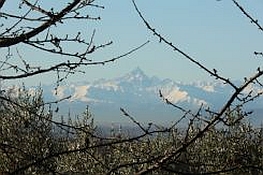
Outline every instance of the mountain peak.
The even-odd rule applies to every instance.
[[[123,76],[122,76],[116,79],[119,83],[129,84],[129,87],[140,87],[144,86],[147,87],[153,84],[155,80],[147,76],[143,71],[143,70],[138,67],[137,67]]]
[[[130,74],[137,75],[145,75],[145,73],[139,68],[141,67],[136,67],[135,69],[130,72]]]
[[[138,67],[136,67],[136,68],[132,70],[132,71],[127,74],[128,77],[133,77],[135,79],[144,79],[149,77],[143,72],[143,70]]]
[[[126,80],[135,81],[133,80],[137,81],[141,81],[149,79],[147,75],[145,75],[145,73],[138,67],[136,68],[127,74],[125,77]]]

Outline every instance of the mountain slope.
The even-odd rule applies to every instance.
[[[95,116],[98,121],[113,122],[129,121],[121,115],[119,108],[121,107],[125,108],[133,114],[140,121],[152,121],[157,122],[168,121],[166,122],[174,121],[180,117],[181,113],[170,106],[168,106],[159,98],[159,91],[161,91],[164,97],[170,101],[187,109],[197,110],[200,105],[207,106],[213,109],[218,109],[227,99],[233,91],[229,86],[216,82],[196,82],[189,84],[178,83],[168,79],[162,80],[156,77],[149,77],[139,68],[137,68],[132,71],[122,76],[109,80],[101,79],[90,83],[84,82],[73,83],[68,86],[59,86],[56,92],[51,86],[46,86],[44,89],[45,95],[47,99],[59,99],[71,95],[70,99],[65,101],[60,105],[64,112],[69,110],[73,113],[79,113],[84,110],[86,105],[89,105]],[[253,104],[255,108],[261,109],[262,99]],[[250,86],[250,88],[259,91],[262,89]],[[249,92],[248,88],[245,93]]]

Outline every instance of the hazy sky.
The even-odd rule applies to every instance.
[[[241,79],[245,76],[253,74],[256,70],[258,66],[262,65],[263,59],[258,58],[253,55],[253,51],[263,51],[263,33],[256,28],[239,10],[232,1],[226,0],[219,1],[215,0],[168,0],[164,1],[156,0],[136,0],[138,6],[145,17],[154,28],[169,40],[182,50],[186,52],[198,61],[211,69],[215,68],[225,76],[234,79]],[[99,51],[90,57],[95,60],[93,61],[107,59],[120,55],[141,44],[150,39],[149,44],[135,53],[116,62],[101,66],[82,68],[87,74],[78,74],[71,76],[70,81],[78,81],[82,80],[89,81],[100,78],[113,78],[124,74],[139,66],[147,75],[151,76],[156,75],[162,78],[170,78],[177,81],[183,81],[188,82],[200,80],[212,80],[210,76],[188,61],[183,57],[162,43],[159,43],[157,38],[147,29],[133,7],[131,0],[101,0],[96,3],[105,6],[105,10],[99,9],[90,9],[90,16],[99,16],[103,19],[99,22],[94,21],[78,24],[76,21],[67,27],[63,28],[64,32],[77,30],[81,27],[83,31],[87,31],[87,38],[94,29],[96,29],[95,43],[100,44],[113,40],[113,45],[103,50]],[[240,4],[244,6],[251,15],[254,16],[263,24],[263,0],[248,1],[240,0]],[[51,58],[42,57],[39,53],[31,50],[23,49],[26,55],[29,50],[32,57],[32,62],[40,60],[45,64],[45,62],[53,63]],[[38,83],[38,81],[44,81],[51,80],[50,75],[33,78],[29,82]],[[12,7],[12,3],[5,8]]]

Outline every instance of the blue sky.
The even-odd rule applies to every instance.
[[[236,80],[252,74],[261,65],[263,60],[258,58],[253,55],[253,51],[262,51],[263,35],[237,8],[232,1],[200,0],[172,0],[168,1],[152,0],[136,0],[137,4],[141,11],[152,26],[175,45],[211,69],[215,68],[226,77]],[[105,6],[105,10],[99,9],[90,9],[90,16],[100,16],[103,20],[83,23],[74,22],[65,27],[62,27],[59,32],[64,32],[77,30],[81,30],[89,36],[94,29],[96,29],[95,43],[101,44],[113,40],[113,45],[90,56],[94,61],[99,60],[107,59],[124,53],[150,39],[150,43],[135,53],[116,62],[108,64],[104,66],[97,66],[82,68],[87,74],[78,74],[72,75],[69,81],[92,81],[99,78],[111,78],[120,76],[139,66],[147,75],[151,76],[155,75],[161,78],[170,78],[176,81],[190,82],[201,80],[213,80],[210,76],[162,43],[159,43],[157,38],[146,28],[133,7],[131,0],[101,0],[96,3]],[[240,4],[244,6],[251,15],[256,17],[263,25],[263,2],[260,0],[249,1],[239,0]],[[32,63],[41,61],[43,64],[52,63],[53,57],[42,56],[38,51],[33,51],[22,46],[18,46],[23,50],[26,56],[29,52],[31,57],[29,59]],[[57,77],[46,74],[25,81],[29,84],[41,82],[46,84]]]

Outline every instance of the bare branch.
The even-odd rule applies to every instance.
[[[185,140],[183,144],[176,149],[175,151],[169,152],[146,168],[140,171],[138,171],[137,175],[147,174],[155,170],[159,169],[168,162],[174,157],[176,157],[179,155],[191,145],[195,143],[197,140],[202,138],[205,134],[211,128],[217,123],[222,120],[221,119],[221,118],[230,107],[234,101],[235,101],[245,88],[256,80],[263,75],[263,71],[259,69],[257,73],[249,78],[241,85],[239,87],[233,84],[230,80],[218,75],[217,71],[214,68],[212,71],[207,68],[202,64],[198,62],[187,54],[175,46],[154,29],[146,20],[143,16],[141,12],[139,10],[134,0],[132,0],[132,1],[134,5],[135,9],[140,17],[143,21],[147,28],[155,35],[159,38],[160,42],[164,42],[167,46],[171,47],[173,50],[178,52],[186,58],[191,62],[198,66],[203,70],[217,79],[221,80],[226,83],[228,84],[235,89],[235,91],[229,98],[219,111],[220,112],[214,113],[213,117],[210,121],[206,123],[205,127],[199,131],[196,135],[190,138]],[[182,110],[181,108],[174,105],[167,100],[166,101],[167,103],[176,107],[177,108]],[[162,95],[160,92],[160,96],[162,97]]]
[[[70,11],[79,4],[81,0],[73,0],[75,1],[71,3],[66,7],[59,13],[50,18],[49,20],[40,26],[26,33],[24,33],[16,37],[8,38],[0,38],[0,47],[8,47],[19,43],[22,42],[28,41],[31,38],[37,35],[45,30],[59,21]]]
[[[4,4],[6,0],[0,0],[0,10]]]
[[[249,14],[236,0],[232,0],[234,3],[246,17],[250,19],[251,23],[257,26],[260,31],[263,31],[263,27],[259,24],[258,20],[255,19],[250,15]]]
[[[228,84],[235,89],[237,89],[237,86],[231,82],[228,78],[225,78],[219,75],[215,69],[211,70],[210,70],[205,66],[192,57],[188,54],[177,47],[171,42],[170,42],[159,33],[149,24],[140,11],[135,2],[135,0],[132,0],[133,4],[135,8],[135,9],[142,20],[146,26],[154,35],[158,37],[160,42],[163,42],[173,49],[175,51],[182,55],[191,62],[199,67],[210,75],[215,77],[217,79],[221,80],[225,83]]]
[[[5,80],[15,79],[24,78],[40,74],[45,73],[52,71],[62,72],[63,71],[70,73],[72,71],[76,69],[80,66],[97,65],[104,65],[110,62],[113,62],[129,55],[133,53],[143,47],[150,42],[148,41],[146,41],[146,42],[139,46],[123,54],[113,58],[107,60],[95,62],[82,62],[84,61],[83,59],[78,62],[70,62],[70,61],[58,64],[45,69],[40,69],[35,71],[29,72],[24,73],[19,75],[10,75],[4,76],[6,75],[0,75],[0,79]]]

